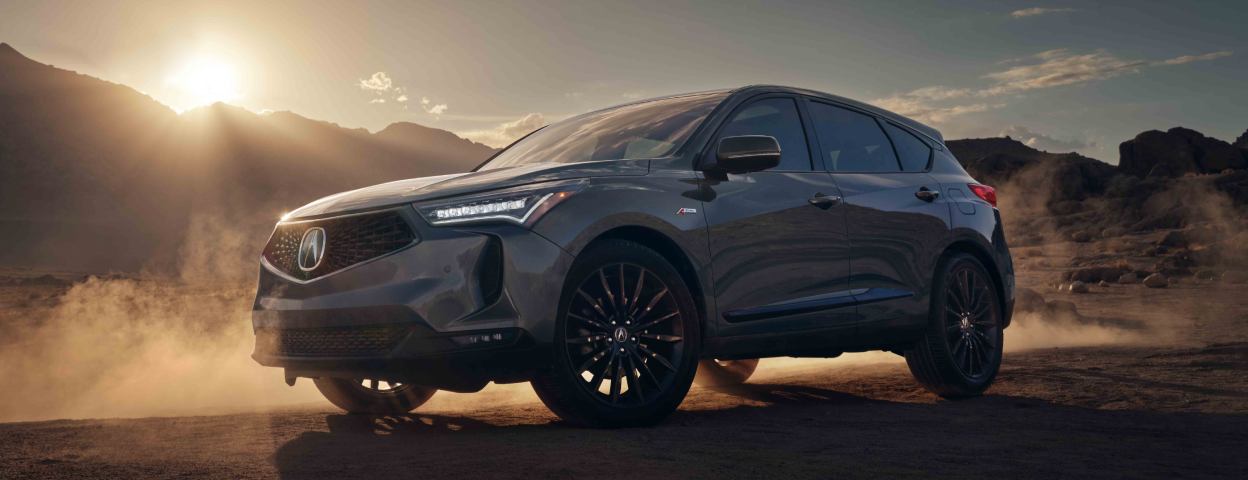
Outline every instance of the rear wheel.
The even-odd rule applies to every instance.
[[[553,364],[539,370],[531,383],[539,397],[556,414],[570,423],[596,427],[646,426],[660,422],[679,406],[690,388],[696,369],[700,340],[696,310],[686,285],[670,263],[651,249],[631,241],[611,240],[590,247],[578,259],[566,281],[558,313]]]
[[[362,414],[407,414],[426,402],[436,393],[438,389],[412,384],[393,383],[377,380],[320,377],[313,380],[318,389],[330,402],[349,413]]]
[[[713,359],[704,359],[699,362],[695,383],[705,387],[722,387],[742,384],[750,378],[756,369],[760,359],[729,360],[725,361]]]
[[[903,352],[913,376],[927,389],[943,397],[963,397],[981,394],[994,382],[1001,363],[1003,340],[1000,302],[986,269],[977,259],[967,254],[957,253],[942,258],[935,278],[926,336],[911,349]]]

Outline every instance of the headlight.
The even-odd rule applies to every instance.
[[[569,181],[551,182],[505,189],[442,200],[418,203],[414,206],[427,222],[435,226],[455,224],[500,221],[526,226],[531,226],[544,214],[559,203],[584,189],[590,182],[586,179]]]

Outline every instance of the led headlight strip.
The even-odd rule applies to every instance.
[[[527,226],[531,225],[552,207],[585,188],[588,184],[588,180],[582,180],[552,182],[518,187],[413,205],[430,224],[435,226],[457,224],[501,221]]]

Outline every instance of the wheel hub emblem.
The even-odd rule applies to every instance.
[[[629,334],[626,328],[620,327],[615,329],[613,336],[616,342],[620,343],[624,343],[629,339]]]

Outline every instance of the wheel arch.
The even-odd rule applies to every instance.
[[[615,227],[600,234],[587,243],[586,247],[602,241],[616,239],[634,241],[655,251],[675,267],[679,275],[689,289],[696,308],[703,342],[705,343],[708,315],[704,290],[699,279],[698,272],[689,256],[676,241],[659,231],[648,227],[637,225],[628,225]]]
[[[987,249],[978,243],[965,238],[955,240],[942,251],[942,256],[954,253],[963,253],[973,256],[983,264],[993,282],[994,290],[1002,307],[1003,328],[1008,327],[1012,319],[1012,309],[1007,307],[1007,300],[1005,290],[1005,283],[997,263]]]

